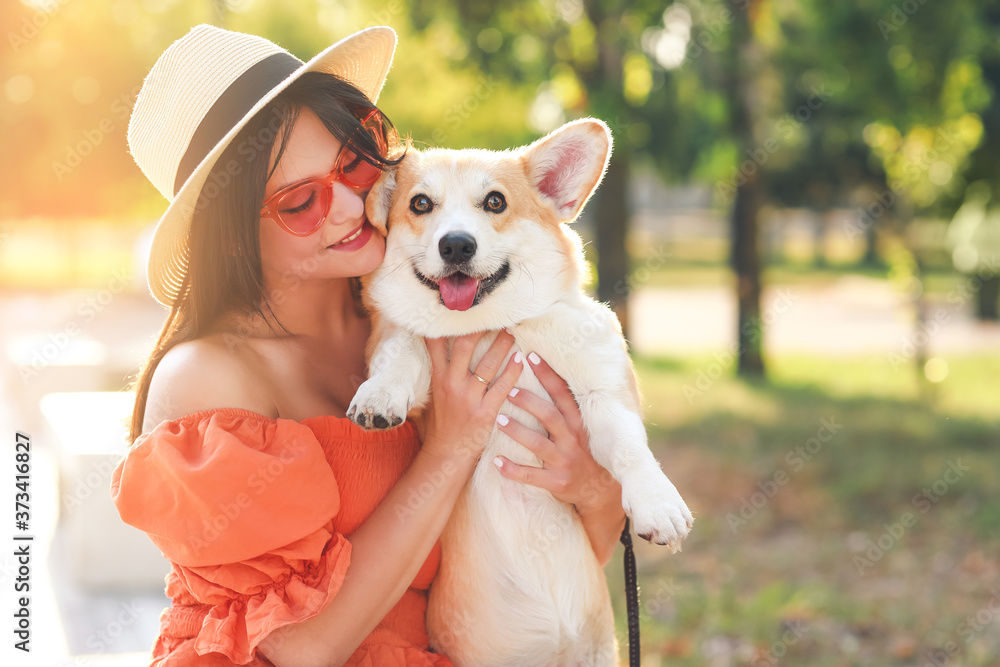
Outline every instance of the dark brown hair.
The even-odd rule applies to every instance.
[[[274,163],[275,169],[283,153],[291,130],[302,108],[311,109],[341,144],[350,139],[363,159],[384,167],[398,162],[381,153],[373,137],[362,128],[358,118],[374,106],[359,89],[332,75],[321,72],[309,72],[304,74],[254,116],[225,150],[212,169],[195,207],[189,235],[188,266],[179,295],[172,306],[152,352],[141,369],[133,385],[136,395],[128,441],[133,442],[141,434],[152,375],[165,354],[175,345],[207,335],[212,325],[225,313],[265,316],[265,310],[272,315],[264,290],[259,242],[260,211],[268,178],[270,157],[275,141],[280,141]],[[387,118],[385,124],[391,152],[399,140]],[[358,286],[354,278],[355,295]]]

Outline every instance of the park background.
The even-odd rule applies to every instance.
[[[147,293],[143,271],[151,227],[167,205],[127,155],[127,116],[143,78],[162,50],[198,22],[263,35],[305,60],[355,29],[381,24],[394,26],[401,42],[379,105],[418,145],[504,148],[529,142],[567,120],[592,114],[608,122],[616,149],[603,185],[577,224],[595,273],[588,289],[615,308],[625,325],[640,378],[652,448],[698,518],[681,554],[639,543],[643,665],[1000,666],[1000,326],[997,322],[1000,259],[1000,1],[868,0],[835,4],[816,0],[528,1],[304,0],[8,0],[0,5],[0,110],[3,156],[0,162],[0,348],[4,357],[0,402],[8,499],[13,489],[15,429],[32,436],[32,654],[12,651],[14,545],[0,549],[4,665],[140,664],[157,631],[166,563],[144,536],[118,522],[108,495],[111,471],[123,451],[129,384],[166,314]],[[607,570],[625,649],[621,549]]]

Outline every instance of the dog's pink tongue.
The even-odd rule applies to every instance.
[[[439,281],[439,287],[441,296],[445,306],[452,310],[463,311],[467,310],[472,306],[478,290],[479,281],[463,274],[457,273]]]

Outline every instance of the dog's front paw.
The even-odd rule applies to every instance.
[[[691,530],[694,519],[689,509],[674,486],[665,475],[659,472],[655,475],[645,476],[623,486],[622,496],[624,509],[631,519],[632,526],[637,535],[651,542],[669,547],[673,553],[679,552],[683,540]]]
[[[347,412],[347,417],[360,427],[370,430],[383,430],[393,428],[401,424],[405,419],[409,409],[414,404],[410,394],[400,387],[378,385],[373,377],[361,384]]]

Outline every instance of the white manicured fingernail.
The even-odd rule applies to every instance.
[[[519,389],[515,387],[510,390],[509,395],[511,397],[513,397],[517,395],[519,391]]]
[[[502,468],[503,466],[503,462],[501,458],[499,457],[495,457],[493,461],[497,468]]]
[[[500,425],[505,426],[509,423],[509,418],[502,414],[499,414],[496,419],[496,420]]]
[[[540,358],[536,353],[533,352],[528,355],[528,359],[532,362],[531,363],[536,365],[540,363],[541,359]]]
[[[523,362],[523,357],[521,353],[520,352],[516,352],[514,356],[514,362],[520,364]]]

